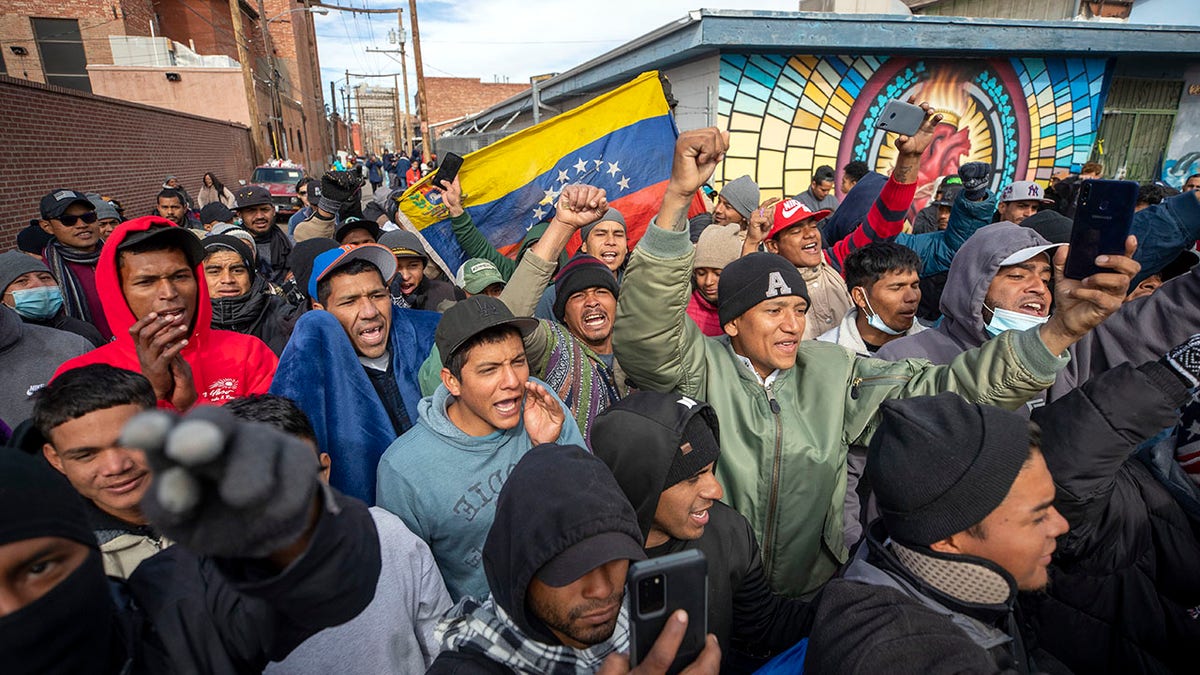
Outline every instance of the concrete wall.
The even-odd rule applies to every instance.
[[[1185,75],[1183,89],[1170,141],[1165,156],[1162,179],[1169,184],[1179,189],[1190,174],[1200,173],[1200,65],[1194,65]]]
[[[165,175],[176,175],[193,196],[199,192],[203,172],[212,171],[228,186],[236,186],[239,178],[248,178],[252,168],[249,132],[245,127],[152,107],[82,93],[71,90],[0,76],[0,165],[8,168],[0,177],[0,252],[14,247],[16,233],[37,215],[39,199],[54,188],[66,187],[112,196],[124,204],[126,218],[149,214]]]
[[[126,66],[90,65],[88,69],[95,94],[236,123],[250,126],[250,115],[243,89],[243,80],[240,68],[158,68]],[[166,72],[178,73],[182,79],[177,82],[167,81]]]
[[[671,94],[678,102],[674,112],[676,124],[680,131],[708,127],[716,124],[719,89],[719,79],[720,55],[713,54],[664,71],[665,75],[670,83]]]

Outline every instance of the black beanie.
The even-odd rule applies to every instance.
[[[718,284],[718,317],[722,326],[735,319],[761,302],[781,296],[799,296],[810,302],[806,285],[797,268],[780,255],[756,252],[737,259],[727,265],[722,272]]]
[[[325,252],[339,247],[336,240],[321,237],[303,240],[296,243],[288,257],[288,263],[292,269],[294,277],[300,290],[306,293],[309,286],[309,282],[316,257]],[[311,298],[314,302],[317,298]]]
[[[29,225],[18,233],[16,238],[17,248],[23,252],[41,255],[43,250],[53,237],[42,228],[35,219]]]
[[[606,288],[613,294],[614,298],[618,296],[619,288],[612,271],[597,258],[586,254],[577,254],[566,263],[555,279],[556,298],[553,307],[554,316],[561,322],[564,318],[566,301],[575,293],[594,287]]]
[[[97,540],[89,524],[82,499],[65,477],[50,467],[41,456],[29,456],[13,448],[2,448],[0,452],[0,511],[4,516],[0,523],[0,545],[38,537],[56,536],[79,542],[93,549],[98,549]]]
[[[1029,421],[1019,415],[996,407],[968,403],[957,394],[947,392],[934,396],[885,401],[880,408],[881,422],[869,445],[866,471],[889,535],[900,544],[926,547],[983,521],[1005,498],[1030,453]]]

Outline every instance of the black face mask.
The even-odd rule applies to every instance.
[[[54,673],[105,673],[112,662],[113,632],[116,628],[115,609],[99,553],[93,550],[78,568],[42,597],[17,611],[0,618],[0,661],[6,668],[15,667],[21,672]]]

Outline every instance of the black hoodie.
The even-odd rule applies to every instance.
[[[499,495],[494,520],[483,547],[483,565],[493,600],[525,635],[547,645],[558,646],[562,644],[545,624],[534,615],[526,603],[528,585],[543,566],[568,548],[595,535],[614,532],[626,534],[641,546],[643,540],[633,510],[606,466],[580,447],[542,444],[527,452],[513,469]],[[442,651],[428,673],[501,673],[510,671],[479,653]]]
[[[786,649],[807,635],[812,622],[809,603],[772,594],[765,580],[758,543],[747,519],[722,502],[713,502],[702,537],[692,540],[669,539],[666,543],[646,550],[650,559],[692,548],[703,551],[708,561],[708,632],[715,634],[723,648],[722,672],[740,672],[742,664],[753,670],[743,659],[746,654],[761,658]],[[649,533],[669,470],[683,441],[683,429],[698,414],[710,425],[715,438],[719,438],[716,414],[710,405],[673,394],[638,392],[622,400],[596,418],[592,438],[593,452],[609,466],[629,501],[634,505],[643,538]]]

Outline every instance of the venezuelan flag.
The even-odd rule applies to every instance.
[[[511,252],[531,227],[552,217],[559,192],[565,184],[584,183],[605,189],[610,203],[624,214],[631,249],[659,209],[669,175],[677,132],[657,71],[652,71],[581,106],[505,138],[466,156],[458,176],[465,196],[464,206],[477,227],[499,251]],[[400,199],[399,207],[453,270],[466,260],[452,231],[448,211],[432,184],[432,174],[407,190]],[[578,247],[578,232],[571,247]]]

